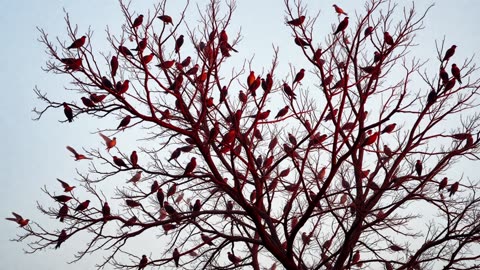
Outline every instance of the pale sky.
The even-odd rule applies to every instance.
[[[42,108],[45,104],[37,100],[32,89],[36,86],[58,100],[67,96],[62,86],[69,84],[67,76],[48,74],[41,69],[47,59],[44,46],[37,41],[39,34],[37,26],[46,30],[53,41],[56,36],[71,43],[66,34],[63,9],[70,13],[71,20],[79,25],[79,33],[85,33],[90,25],[95,30],[93,42],[103,42],[107,25],[117,30],[123,22],[118,3],[114,0],[50,1],[16,0],[12,1],[0,0],[0,7],[3,11],[0,17],[0,32],[3,42],[0,58],[3,63],[0,67],[0,78],[3,94],[0,100],[0,115],[2,160],[0,170],[3,174],[0,192],[0,217],[9,217],[11,210],[42,224],[53,223],[58,226],[58,221],[50,220],[36,209],[36,201],[57,207],[55,203],[39,190],[46,184],[51,190],[58,189],[56,178],[69,179],[75,178],[75,168],[86,169],[87,163],[75,163],[65,148],[67,144],[79,149],[83,146],[101,147],[101,139],[94,133],[97,129],[96,120],[85,117],[76,118],[73,124],[59,123],[64,117],[62,109],[48,111],[40,121],[32,121],[34,107]],[[280,70],[285,73],[291,64],[297,65],[301,54],[291,36],[290,30],[284,23],[285,14],[282,0],[269,0],[265,1],[239,0],[231,25],[232,32],[241,29],[244,38],[237,48],[240,52],[231,56],[240,64],[254,56],[253,65],[255,69],[268,68],[271,62],[272,44],[280,46]],[[439,0],[427,16],[424,31],[419,32],[416,41],[420,45],[411,51],[423,59],[431,58],[432,67],[437,68],[435,42],[446,37],[446,46],[457,44],[456,58],[463,59],[476,54],[475,62],[479,62],[480,50],[479,1],[465,0],[454,1]],[[94,263],[101,261],[99,255],[88,256],[82,261],[72,265],[65,264],[81,246],[75,239],[70,239],[58,250],[51,249],[32,255],[25,255],[22,250],[28,244],[7,241],[22,231],[14,224],[3,219],[0,223],[0,254],[2,269],[93,269]],[[338,24],[337,17],[331,5],[336,3],[350,13],[350,21],[354,21],[355,8],[363,12],[363,1],[336,1],[319,0],[307,1],[312,15],[321,10],[319,21],[325,25],[323,33],[330,33],[331,24]],[[135,12],[146,14],[148,9],[155,1],[144,0],[131,6]],[[417,11],[421,12],[433,1],[416,1]],[[171,0],[171,9],[185,1]],[[190,9],[191,13],[197,14],[193,0]],[[186,20],[194,25],[198,17],[191,18]],[[424,84],[418,83],[418,88],[425,88]],[[108,51],[108,47],[100,47],[101,50]],[[206,1],[198,1],[203,5]]]

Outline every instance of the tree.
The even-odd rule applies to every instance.
[[[34,92],[48,105],[37,111],[38,119],[49,109],[65,113],[64,124],[74,125],[77,118],[90,116],[109,120],[107,127],[102,126],[99,138],[107,148],[67,148],[79,162],[91,162],[88,172],[78,172],[78,188],[59,179],[62,188],[43,189],[52,199],[52,206],[38,205],[41,212],[59,221],[54,228],[21,218],[9,218],[21,225],[24,232],[17,240],[34,239],[29,245],[30,252],[66,245],[71,237],[84,237],[90,243],[78,253],[75,260],[106,249],[108,254],[98,267],[110,264],[119,269],[147,269],[156,266],[230,269],[234,268],[339,269],[367,268],[378,269],[478,269],[480,230],[478,180],[452,179],[449,175],[457,160],[478,160],[479,117],[475,110],[480,83],[472,58],[459,64],[454,45],[445,50],[443,41],[437,48],[439,69],[429,70],[422,61],[410,56],[415,34],[420,31],[427,12],[418,15],[413,7],[406,9],[401,20],[394,19],[398,8],[383,0],[368,1],[361,15],[351,19],[338,6],[330,12],[339,12],[339,20],[325,36],[316,36],[318,16],[310,14],[302,3],[285,1],[287,17],[285,29],[290,31],[300,54],[310,63],[310,67],[291,66],[292,76],[277,74],[279,49],[274,48],[272,65],[264,72],[245,67],[228,72],[225,67],[231,59],[240,55],[235,49],[242,36],[230,34],[235,2],[222,3],[212,0],[201,14],[202,22],[195,27],[186,23],[186,9],[180,14],[169,14],[165,1],[154,7],[148,16],[135,13],[121,1],[125,22],[120,38],[106,32],[111,48],[109,54],[100,55],[91,40],[92,33],[79,34],[67,15],[66,22],[71,40],[55,45],[41,29],[41,40],[51,58],[46,67],[47,71],[72,77],[75,94],[70,101],[55,101],[37,88]],[[132,241],[145,234],[157,235],[159,228],[166,233],[160,236],[158,249],[149,254],[137,254],[129,248]],[[140,134],[137,150],[125,152],[127,145],[119,136],[126,133]],[[113,183],[118,186],[113,194],[101,188],[103,183]],[[412,90],[412,79],[420,80],[427,89]],[[315,90],[307,90],[303,84],[315,77]],[[446,120],[457,119],[457,126],[445,128]],[[273,111],[274,103],[281,104],[279,111]],[[432,221],[424,225],[425,215]],[[424,214],[417,209],[432,209]]]

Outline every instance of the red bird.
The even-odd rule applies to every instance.
[[[437,94],[435,90],[433,88],[429,93],[427,99],[427,105],[431,105],[436,102],[437,98]]]
[[[259,76],[253,81],[254,82],[250,85],[249,90],[252,94],[252,96],[256,97],[256,90],[260,87],[261,83],[261,77]]]
[[[219,146],[219,147],[222,146],[231,145],[234,141],[236,137],[236,133],[234,129],[233,129],[228,132],[228,133],[224,135],[222,140]]]
[[[228,259],[236,266],[241,262],[241,258],[240,258],[229,252],[228,253]]]
[[[107,96],[108,95],[102,94],[103,95],[98,95],[94,93],[93,92],[90,96],[90,99],[95,103],[101,103]]]
[[[450,196],[449,194],[450,197],[455,194],[458,190],[459,186],[459,182],[458,181],[453,184],[452,185],[447,191],[450,192]]]
[[[178,55],[180,49],[184,42],[184,36],[182,35],[181,34],[177,40],[176,39],[175,46],[175,51]]]
[[[370,36],[373,32],[374,28],[372,26],[368,26],[365,30],[364,33],[365,37]]]
[[[443,61],[447,61],[455,54],[455,50],[457,46],[456,45],[452,45],[451,48],[450,48],[447,50],[443,59]]]
[[[173,21],[171,17],[167,15],[163,15],[156,17],[161,20],[166,24],[172,24],[173,26]]]
[[[377,139],[379,135],[379,134],[380,133],[376,132],[374,133],[365,139],[365,141],[363,142],[361,146],[363,147],[366,146],[373,144]]]
[[[196,158],[194,157],[192,157],[190,162],[187,165],[185,169],[185,171],[183,175],[185,176],[189,175],[193,172],[196,167],[197,163],[196,162]]]
[[[109,206],[108,202],[105,202],[102,208],[102,214],[105,222],[107,218],[110,217],[111,213],[111,210]]]
[[[108,151],[112,148],[116,146],[116,137],[115,137],[112,139],[109,138],[101,133],[98,134],[104,139],[106,147],[107,147],[106,150]]]
[[[135,186],[136,184],[141,178],[142,171],[138,171],[131,179],[127,181],[127,183],[132,182]]]
[[[448,184],[448,178],[446,177],[445,176],[439,184],[438,192],[439,191],[440,191],[445,188]]]
[[[111,76],[114,77],[116,76],[116,73],[118,69],[118,60],[117,56],[112,56],[110,63],[111,67]]]
[[[199,65],[197,64],[196,64],[184,74],[188,75],[186,76],[192,75],[196,75],[196,73],[197,73],[199,69]]]
[[[179,265],[180,254],[177,248],[175,248],[172,255],[172,259],[174,260],[175,264],[176,267],[180,266]]]
[[[289,107],[290,106],[286,106],[280,110],[275,117],[275,119],[280,118],[284,116],[288,113]]]
[[[91,200],[87,200],[81,203],[76,207],[75,211],[83,211],[87,209],[89,205],[90,201]]]
[[[266,92],[270,92],[273,86],[273,79],[271,74],[267,74],[266,77],[266,79],[262,79],[262,89]]]
[[[381,59],[382,61],[383,56],[382,54],[376,51],[374,53],[374,63],[379,62]]]
[[[133,28],[135,28],[139,26],[143,23],[143,17],[144,17],[143,15],[139,15],[134,21],[132,27]]]
[[[252,84],[253,84],[256,79],[254,71],[250,71],[249,76],[247,78],[247,84],[248,88],[250,88]]]
[[[192,208],[192,211],[195,212],[199,212],[201,208],[201,201],[198,199],[197,199],[194,204]]]
[[[287,83],[284,83],[283,86],[283,91],[289,98],[290,99],[295,99],[296,95],[291,88]]]
[[[138,43],[137,47],[134,49],[131,50],[142,52],[146,49],[147,45],[147,38],[142,38]]]
[[[126,227],[130,227],[136,224],[134,223],[137,223],[138,219],[136,216],[135,216],[132,217],[125,222],[124,225],[120,228]]]
[[[129,88],[129,80],[125,80],[121,85],[121,86],[118,91],[118,94],[122,95],[123,94],[127,92]]]
[[[63,205],[59,210],[58,214],[56,218],[61,220],[60,221],[60,222],[64,222],[65,217],[67,217],[69,209],[67,205],[65,204],[63,204]]]
[[[160,207],[163,208],[164,206],[164,200],[165,196],[162,189],[160,187],[157,192],[157,197]]]
[[[422,162],[419,160],[417,160],[415,165],[415,169],[418,176],[421,176],[423,167]]]
[[[337,113],[338,113],[338,109],[333,109],[335,110],[331,111],[325,116],[324,121],[326,122],[330,120],[333,120]]]
[[[456,78],[454,77],[448,81],[445,85],[445,87],[444,91],[446,91],[450,90],[454,87],[456,82]]]
[[[64,113],[67,118],[68,121],[71,122],[73,121],[73,110],[69,106],[68,104],[64,102],[63,105],[64,109]]]
[[[76,186],[71,186],[67,183],[57,178],[57,181],[59,181],[64,189],[64,192],[68,192],[72,191],[75,187]]]
[[[68,236],[65,230],[63,229],[59,235],[58,237],[57,244],[56,243],[55,249],[58,249],[61,245],[68,237]]]
[[[384,32],[384,40],[387,45],[393,46],[394,42],[393,38],[392,37],[388,32]]]
[[[82,59],[80,58],[77,59],[73,58],[63,58],[62,57],[61,62],[65,64],[65,70],[70,70],[75,71],[80,70],[80,69],[82,66]]]
[[[201,236],[200,234],[202,241],[206,244],[207,244],[211,246],[215,246],[212,241],[213,241],[213,239],[206,235],[202,233],[201,232]]]
[[[138,166],[138,156],[136,151],[132,151],[131,155],[130,156],[130,160],[133,168],[137,168]]]
[[[25,219],[20,215],[14,212],[12,212],[14,218],[6,218],[6,220],[8,220],[16,222],[20,227],[24,227],[25,226],[29,223],[29,219]]]
[[[343,9],[334,4],[333,6],[335,10],[336,13],[340,16],[342,14],[347,16],[348,14],[346,12],[345,13]]]
[[[188,56],[188,57],[184,59],[181,63],[181,67],[183,68],[189,66],[191,62],[191,56]]]
[[[397,123],[393,123],[388,125],[382,130],[381,134],[388,133],[389,133],[393,132],[394,128],[395,130],[396,124]]]
[[[82,36],[81,38],[76,40],[67,48],[68,50],[72,49],[76,49],[80,48],[85,44],[86,40],[86,36]]]
[[[263,120],[267,119],[270,113],[270,110],[265,111],[260,113],[256,116],[258,120]]]
[[[294,38],[294,40],[295,44],[299,46],[304,48],[308,46],[309,44],[309,42],[297,36],[297,37]]]
[[[349,17],[345,17],[340,23],[337,28],[335,32],[334,31],[334,35],[338,34],[338,33],[342,32],[347,28],[349,21],[348,22]]]
[[[460,70],[457,66],[456,64],[452,64],[451,69],[452,74],[455,78],[456,79],[457,79],[460,84],[462,84],[460,72]]]
[[[116,156],[113,156],[113,160],[114,164],[115,164],[119,167],[123,167],[121,166],[128,168],[128,167],[124,161]]]
[[[130,208],[139,207],[143,205],[139,202],[132,200],[129,199],[125,200],[127,206],[129,206]]]
[[[449,76],[448,74],[442,66],[440,69],[439,75],[441,80],[442,80],[443,84],[446,84],[449,80]],[[452,67],[453,69],[453,66]]]
[[[167,60],[169,61],[164,61],[160,64],[156,65],[156,66],[161,68],[164,69],[168,69],[172,67],[175,63],[175,61],[173,60]]]
[[[90,159],[92,158],[87,158],[85,155],[81,154],[80,154],[73,148],[69,146],[66,146],[66,147],[70,152],[74,154],[75,160],[78,161],[84,159]]]
[[[145,65],[152,61],[152,60],[155,55],[155,54],[152,53],[148,55],[142,57],[141,62],[144,66]]]
[[[349,122],[345,123],[342,127],[342,130],[346,130],[349,131],[354,129],[356,125],[355,124],[354,122]]]
[[[287,24],[294,26],[295,26],[299,27],[298,26],[302,25],[305,20],[305,15],[304,17],[303,15],[298,18],[288,21],[287,20]]]
[[[151,188],[150,194],[152,194],[158,191],[159,189],[159,184],[157,180],[156,180],[152,183]]]
[[[117,130],[121,128],[124,129],[127,127],[131,120],[131,116],[129,115],[128,115],[124,117],[121,121],[117,128]]]
[[[93,101],[88,98],[84,97],[81,97],[82,103],[87,107],[93,107],[97,106],[93,103]]]
[[[58,196],[53,196],[53,197],[56,201],[61,203],[65,203],[72,199],[72,197],[64,195],[60,195]]]
[[[148,262],[147,256],[146,255],[142,255],[142,257],[139,263],[139,265],[138,270],[142,270],[147,266]]]
[[[360,254],[358,250],[357,250],[354,255],[352,259],[352,264],[354,264],[358,263],[358,262],[360,259]]]
[[[296,75],[294,80],[292,84],[293,86],[296,83],[300,83],[300,81],[304,78],[305,72],[304,74],[305,70],[305,69],[302,68]]]
[[[126,47],[120,45],[118,48],[118,51],[125,57],[131,56],[132,57],[134,56],[130,50]]]

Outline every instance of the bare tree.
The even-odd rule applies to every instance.
[[[235,3],[212,0],[206,7],[197,6],[202,22],[187,22],[187,4],[182,14],[169,14],[164,0],[144,16],[133,12],[125,2],[120,2],[125,19],[120,37],[106,31],[111,50],[101,55],[90,42],[91,32],[82,35],[66,15],[66,25],[71,41],[51,40],[43,29],[40,40],[51,58],[45,71],[71,76],[71,101],[57,101],[35,88],[35,92],[46,105],[43,110],[35,110],[39,119],[49,109],[64,110],[67,124],[81,117],[102,118],[119,121],[109,127],[99,126],[99,141],[104,141],[106,147],[68,148],[76,160],[91,163],[88,172],[78,171],[79,188],[60,180],[64,190],[54,187],[43,191],[52,198],[52,206],[37,205],[45,215],[61,220],[62,229],[56,230],[16,215],[12,220],[21,224],[24,232],[16,241],[30,240],[28,253],[68,244],[71,237],[88,239],[87,247],[78,251],[74,261],[82,259],[86,254],[108,252],[98,266],[99,270],[109,264],[118,269],[137,269],[173,266],[189,269],[274,269],[278,266],[288,269],[479,269],[480,203],[478,180],[449,178],[449,170],[462,160],[478,161],[480,116],[475,111],[480,83],[477,68],[471,58],[459,63],[454,47],[442,41],[437,48],[439,69],[427,69],[424,61],[414,55],[415,34],[423,29],[422,23],[429,9],[418,14],[414,6],[402,10],[390,1],[368,0],[354,18],[339,7],[325,10],[338,13],[339,19],[325,37],[315,35],[319,18],[300,1],[285,0],[286,14],[285,31],[292,31],[292,43],[298,44],[298,56],[308,60],[310,67],[291,66],[291,76],[277,75],[279,49],[274,47],[272,64],[263,71],[251,70],[248,60],[241,69],[225,70],[224,64],[241,55],[235,48],[242,36],[230,33]],[[159,247],[149,255],[135,253],[130,243],[143,234],[157,235]],[[126,144],[118,135],[129,133],[137,139],[137,150],[125,152]],[[302,83],[305,76],[316,82],[315,91],[307,90]],[[101,188],[105,182],[116,185],[114,193]],[[457,126],[445,127],[446,119],[456,119]],[[274,102],[282,105],[279,111],[271,110]]]

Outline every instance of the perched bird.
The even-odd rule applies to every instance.
[[[206,235],[202,233],[201,232],[201,236],[200,234],[202,241],[206,244],[207,244],[211,246],[215,246],[212,241],[213,241],[213,239]]]
[[[138,220],[136,216],[132,216],[131,218],[127,220],[121,228],[126,227],[130,227],[134,225],[136,223],[137,223]]]
[[[122,95],[123,94],[127,92],[129,88],[129,80],[126,80],[122,83],[119,82],[120,84],[119,88],[117,90],[118,94]]]
[[[106,147],[107,147],[106,150],[108,151],[112,148],[116,146],[116,137],[115,137],[112,139],[109,138],[101,133],[98,134],[104,139]]]
[[[256,79],[254,71],[250,71],[250,72],[247,78],[247,84],[248,88],[250,88],[252,84],[253,84]]]
[[[435,90],[433,88],[428,95],[427,100],[427,105],[431,105],[436,102],[437,98],[437,94]]]
[[[73,121],[73,110],[69,106],[68,104],[64,102],[63,105],[64,109],[64,113],[67,118],[68,121],[71,122]]]
[[[297,37],[294,38],[294,40],[295,44],[301,47],[305,47],[304,48],[308,46],[309,44],[309,42],[297,36]]]
[[[175,264],[176,267],[180,266],[179,265],[180,254],[177,248],[175,248],[172,255],[172,259],[174,260]]]
[[[333,120],[337,113],[338,113],[338,109],[333,109],[335,110],[331,111],[325,116],[324,121],[326,122],[330,120]]]
[[[57,181],[59,181],[64,189],[64,192],[68,192],[72,191],[75,187],[76,186],[71,186],[67,183],[57,178]]]
[[[241,258],[240,258],[229,252],[228,253],[228,259],[236,266],[241,262]]]
[[[136,28],[142,24],[143,22],[143,17],[144,17],[142,14],[138,16],[134,21],[132,25],[132,28]]]
[[[94,93],[93,93],[90,95],[90,99],[95,103],[100,103],[108,96],[104,94],[102,95],[98,95]]]
[[[354,129],[356,125],[355,122],[349,122],[345,123],[342,127],[342,130],[350,131]]]
[[[68,236],[65,230],[63,229],[60,233],[58,237],[57,243],[55,247],[55,249],[58,249],[61,245],[68,237]]]
[[[131,155],[130,156],[130,161],[132,165],[133,168],[137,168],[138,166],[138,156],[136,151],[132,151]]]
[[[384,152],[387,157],[389,157],[393,156],[393,151],[387,146],[389,145],[384,145]]]
[[[450,192],[450,196],[449,194],[450,197],[455,194],[458,190],[459,186],[459,182],[458,181],[453,184],[451,186],[447,191]]]
[[[196,162],[196,158],[194,157],[192,157],[190,162],[187,165],[185,169],[184,176],[188,176],[188,175],[192,174],[192,173],[196,167],[197,163]]]
[[[292,84],[293,86],[296,83],[300,83],[300,82],[304,77],[305,73],[305,69],[302,68],[296,75],[294,80]]]
[[[295,26],[299,27],[298,26],[302,25],[305,20],[305,15],[304,17],[303,15],[295,19],[288,21],[287,20],[287,24],[294,26]]]
[[[151,189],[150,194],[152,194],[158,191],[159,189],[159,184],[157,180],[154,180],[154,181],[151,186]]]
[[[457,46],[456,45],[452,45],[451,48],[450,48],[447,50],[443,59],[443,61],[447,61],[455,54],[455,50]]]
[[[175,46],[175,51],[178,55],[180,49],[184,42],[184,36],[182,35],[181,34],[177,40],[176,39]]]
[[[111,76],[114,77],[116,76],[116,73],[118,69],[118,60],[117,56],[112,56],[110,63],[111,67]]]
[[[129,122],[130,124],[131,117],[132,116],[128,115],[124,117],[119,124],[117,128],[117,130],[121,128],[123,129],[128,126]]]
[[[134,55],[132,53],[127,47],[121,45],[118,47],[118,51],[125,57],[131,56],[132,58]]]
[[[439,191],[440,191],[445,188],[448,184],[448,178],[446,177],[445,176],[439,184],[438,192]]]
[[[345,17],[340,23],[337,28],[335,32],[334,31],[334,35],[338,34],[338,33],[342,32],[347,28],[349,21],[348,22],[349,17]]]
[[[383,56],[380,52],[376,51],[374,53],[374,63],[379,62],[381,59],[382,61]]]
[[[448,74],[442,66],[440,69],[439,75],[441,80],[442,80],[443,84],[447,83],[449,80],[449,76]]]
[[[147,256],[146,255],[142,255],[142,257],[139,263],[139,265],[138,270],[142,270],[147,266],[148,262]]]
[[[258,113],[256,116],[253,117],[257,117],[258,120],[263,120],[267,119],[270,113],[270,110],[268,110],[266,111]]]
[[[155,55],[154,53],[151,53],[147,55],[142,57],[141,62],[144,66],[145,65],[152,61]]]
[[[61,220],[60,221],[60,222],[64,222],[65,217],[68,215],[69,208],[68,207],[66,204],[63,204],[61,208],[59,210],[58,214],[56,218]]]
[[[173,26],[173,21],[171,17],[167,15],[163,15],[156,17],[161,20],[166,24],[172,24]]]
[[[380,133],[376,132],[366,138],[362,144],[361,146],[363,147],[366,146],[373,144],[377,139],[379,135],[379,134]]]
[[[87,200],[81,203],[76,207],[75,211],[83,211],[87,209],[89,205],[90,201],[91,200]]]
[[[280,118],[284,116],[288,113],[289,107],[288,105],[286,106],[280,110],[279,111],[275,117],[275,119]]]
[[[168,69],[172,67],[175,63],[175,61],[173,60],[166,60],[168,61],[163,61],[163,62],[155,66],[162,68],[163,69]]]
[[[354,264],[358,263],[358,262],[360,259],[360,254],[358,249],[353,256],[352,260],[352,264]]]
[[[107,218],[110,217],[111,213],[111,210],[109,206],[108,202],[104,202],[104,204],[102,208],[102,213],[104,220],[105,222]]]
[[[394,42],[393,38],[392,37],[388,32],[384,32],[384,40],[387,45],[393,46]]]
[[[450,90],[454,87],[456,82],[456,78],[454,77],[448,81],[445,85],[445,87],[444,91],[446,91]]]
[[[82,36],[82,37],[76,40],[67,48],[68,50],[72,49],[76,49],[80,48],[85,44],[86,40],[86,36]]]
[[[128,168],[128,167],[124,161],[120,158],[116,157],[118,156],[113,156],[113,160],[114,164],[118,166],[119,167],[124,167]]]
[[[128,199],[126,200],[125,201],[126,205],[131,208],[143,206],[142,205],[140,202]]]
[[[392,131],[395,129],[396,125],[396,123],[391,123],[393,124],[390,124],[386,126],[385,127],[382,131],[381,134],[388,133],[394,132]]]
[[[135,186],[136,184],[141,178],[142,171],[137,171],[139,172],[136,172],[134,176],[129,180],[128,179],[127,183],[132,182]]]
[[[287,95],[289,99],[294,99],[296,98],[296,94],[295,94],[290,86],[286,83],[284,83],[283,86],[283,92]]]
[[[20,227],[24,227],[25,226],[29,223],[29,219],[25,219],[20,215],[14,212],[12,212],[12,216],[13,214],[14,218],[6,218],[6,220],[8,220],[16,222]]]
[[[89,107],[94,107],[96,106],[90,99],[85,97],[81,97],[82,102],[85,106],[91,108]]]
[[[87,158],[85,155],[81,154],[78,153],[73,147],[67,146],[66,145],[67,150],[68,150],[75,155],[74,156],[74,157],[76,161],[82,160],[85,159],[90,159],[92,158]]]
[[[192,75],[196,75],[196,73],[197,73],[199,69],[199,65],[197,64],[196,64],[185,73],[187,76]]]
[[[61,203],[65,203],[72,199],[72,197],[64,195],[60,195],[58,196],[53,196],[53,197],[56,201]]]
[[[368,26],[365,30],[364,33],[365,37],[370,36],[373,32],[374,28],[372,26]]]
[[[415,170],[418,176],[421,176],[423,167],[422,162],[419,160],[417,160],[415,166]]]
[[[452,64],[451,69],[452,74],[455,78],[456,79],[457,79],[460,84],[462,84],[460,72],[460,70],[457,66],[456,64]]]
[[[170,187],[167,192],[167,198],[174,195],[176,192],[177,187],[176,183],[173,183]]]
[[[192,211],[194,214],[198,214],[199,210],[200,212],[201,206],[201,201],[198,199],[197,199],[194,204],[192,208]]]
[[[191,56],[189,56],[185,58],[181,63],[181,67],[183,68],[189,66],[191,62]]]
[[[157,192],[157,197],[160,207],[163,208],[164,206],[164,199],[165,197],[162,189],[160,187]]]
[[[81,69],[82,65],[82,60],[81,58],[75,59],[77,58],[63,58],[62,57],[61,62],[65,64],[65,70],[68,71],[68,70],[77,71]]]
[[[346,12],[345,13],[343,9],[339,7],[335,4],[333,6],[335,10],[335,11],[339,16],[342,15],[342,14],[347,16],[348,14]]]

